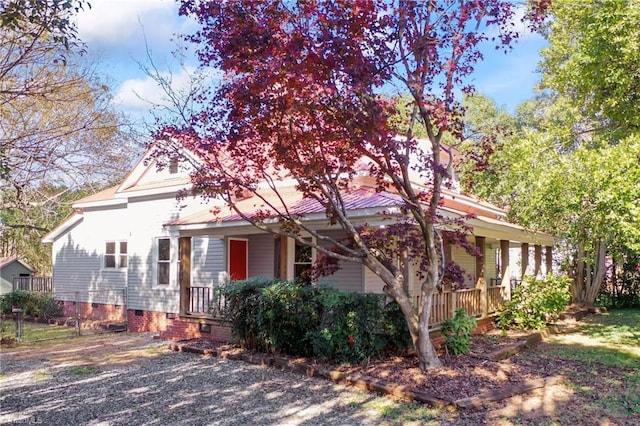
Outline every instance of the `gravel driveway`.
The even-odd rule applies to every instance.
[[[153,340],[150,335],[115,335],[98,339],[78,339],[69,342],[5,350],[0,355],[0,424],[91,425],[308,425],[349,425],[380,424],[383,420],[377,410],[361,409],[363,401],[377,397],[322,380],[274,369],[251,365],[241,362],[168,351],[165,342]]]

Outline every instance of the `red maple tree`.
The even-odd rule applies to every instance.
[[[461,107],[457,99],[460,91],[473,91],[465,82],[482,56],[478,46],[485,41],[508,47],[515,35],[510,24],[514,6],[509,1],[491,0],[412,1],[408,0],[313,0],[227,1],[183,0],[179,13],[197,18],[200,30],[186,38],[197,45],[201,67],[224,72],[218,86],[200,95],[198,111],[187,124],[165,127],[159,134],[167,140],[179,141],[203,160],[192,177],[195,191],[213,197],[222,197],[236,214],[264,231],[286,236],[316,249],[322,259],[316,271],[329,273],[337,261],[360,262],[384,281],[384,291],[397,302],[405,316],[422,369],[441,365],[427,333],[433,295],[444,275],[441,228],[464,230],[462,222],[444,218],[438,210],[444,185],[450,183],[451,149],[441,141],[447,132],[453,141],[462,137]],[[383,196],[385,226],[372,226],[353,216],[355,191],[368,187],[367,197]],[[302,202],[312,203],[345,238],[338,239],[304,221],[303,209],[293,207],[284,192],[292,189],[282,182],[292,182]],[[409,121],[399,128],[390,122],[399,107],[390,94],[409,94]],[[410,263],[419,264],[418,277],[421,281],[420,303],[415,306],[407,293]],[[239,201],[249,194],[260,207],[248,214]],[[415,127],[422,125],[428,136],[427,141],[414,138]],[[466,238],[456,238],[464,246]]]

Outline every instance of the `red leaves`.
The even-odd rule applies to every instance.
[[[283,193],[284,179],[292,179],[303,200],[315,200],[322,205],[329,223],[354,232],[344,200],[356,176],[368,174],[375,179],[377,191],[395,193],[402,202],[398,214],[389,214],[390,224],[384,228],[358,228],[362,239],[349,241],[360,254],[374,248],[380,253],[403,249],[422,259],[425,268],[437,262],[429,227],[445,225],[436,210],[441,201],[440,190],[448,172],[446,161],[440,158],[440,140],[447,131],[456,138],[462,138],[461,109],[456,97],[459,89],[471,91],[471,86],[462,86],[481,57],[479,43],[487,40],[490,27],[498,27],[505,43],[511,40],[507,28],[512,12],[510,2],[494,0],[395,1],[391,0],[223,1],[183,0],[179,13],[196,17],[202,27],[187,39],[197,44],[202,67],[216,67],[226,72],[220,86],[200,98],[202,113],[192,119],[193,128],[184,137],[172,134],[205,162],[194,176],[195,189],[211,195],[221,195],[230,202],[246,191],[258,196],[268,188],[276,195],[261,201],[276,200]],[[397,113],[395,104],[382,94],[394,87],[411,94],[409,110],[418,112],[411,122],[424,127],[429,141],[416,141],[411,130],[400,136],[393,134],[388,120]],[[292,224],[297,217],[280,203],[283,221]],[[264,205],[255,220],[268,218],[275,210]],[[401,245],[389,247],[390,238],[403,241]],[[323,273],[336,267],[328,262]]]

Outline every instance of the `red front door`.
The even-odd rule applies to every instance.
[[[229,272],[231,280],[245,280],[248,276],[248,259],[247,240],[229,239],[229,249],[228,253],[229,257]]]

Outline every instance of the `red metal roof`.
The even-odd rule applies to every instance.
[[[273,193],[260,194],[264,199],[257,196],[253,196],[235,203],[235,207],[248,217],[254,217],[258,215],[276,216],[276,210],[281,211],[286,208],[291,215],[305,215],[323,213],[327,210],[321,203],[314,199],[303,198],[301,193],[292,189],[285,189],[280,193],[280,197]],[[361,186],[342,196],[346,210],[375,209],[398,206],[402,203],[399,196],[385,192],[377,192],[374,188],[367,186]],[[221,207],[219,212],[214,212],[209,209],[178,219],[167,224],[172,225],[203,224],[219,222],[238,221],[243,220],[243,216],[227,207]]]

